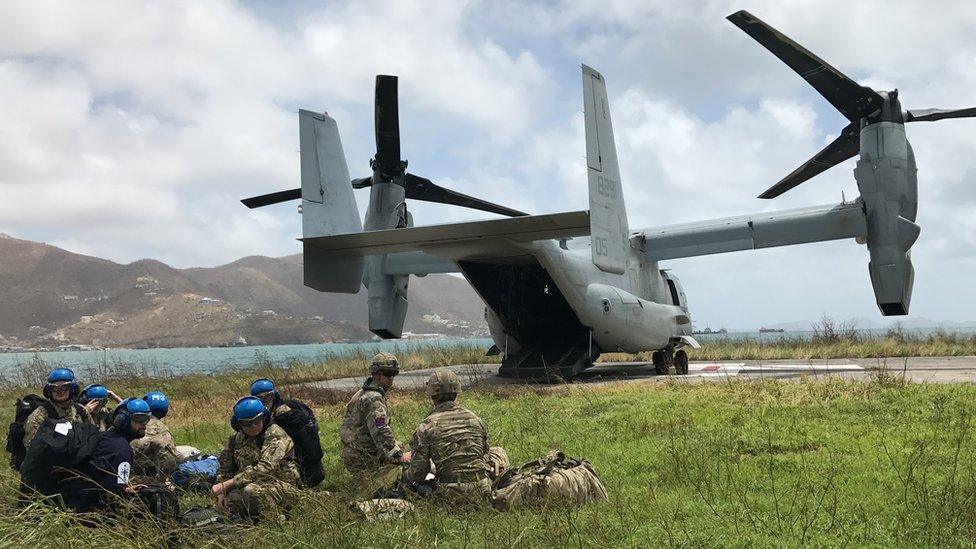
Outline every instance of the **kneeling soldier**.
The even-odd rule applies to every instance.
[[[397,357],[382,351],[372,358],[370,368],[371,377],[367,378],[362,387],[348,402],[344,419],[340,427],[341,457],[343,463],[359,482],[365,482],[370,490],[389,485],[396,481],[400,471],[400,465],[405,462],[404,454],[391,429],[386,394],[393,386],[394,378],[399,372]]]
[[[131,444],[134,451],[134,460],[132,468],[133,475],[137,482],[148,484],[161,484],[168,485],[167,481],[178,465],[179,459],[169,427],[161,420],[168,414],[169,402],[165,394],[159,391],[151,391],[142,398],[149,404],[152,416],[149,420],[143,437],[133,440]]]
[[[270,412],[258,398],[247,396],[238,400],[233,409],[231,424],[236,432],[229,438],[225,449],[221,452],[217,483],[212,488],[213,494],[217,497],[218,505],[234,515],[254,520],[279,517],[279,509],[287,507],[287,500],[297,491],[300,475],[294,456],[294,444],[283,429],[272,423]]]
[[[476,414],[458,405],[456,400],[461,388],[457,375],[448,368],[439,368],[432,373],[427,383],[426,392],[433,402],[434,408],[414,433],[411,443],[412,451],[407,469],[404,474],[404,481],[412,483],[423,483],[433,464],[436,485],[434,496],[439,499],[444,498],[463,503],[485,503],[489,501],[491,493],[488,435],[486,427]]]

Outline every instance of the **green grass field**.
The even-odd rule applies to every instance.
[[[417,513],[392,523],[364,523],[347,510],[352,491],[338,458],[337,433],[347,395],[301,388],[290,393],[312,404],[320,420],[330,495],[309,493],[284,527],[260,526],[243,531],[240,538],[211,539],[184,533],[182,542],[193,546],[318,547],[333,545],[347,547],[668,546],[697,547],[754,546],[972,546],[976,537],[976,448],[972,418],[976,402],[976,388],[966,385],[908,385],[881,371],[865,382],[822,378],[794,382],[733,380],[706,384],[679,382],[586,386],[480,388],[464,392],[461,403],[477,412],[488,425],[492,444],[505,446],[514,464],[558,448],[592,462],[608,489],[611,500],[579,509],[552,508],[504,513],[491,510],[464,513],[420,504]],[[254,377],[271,375],[281,384],[363,372],[361,356],[322,365],[297,364],[288,370],[260,364],[250,371],[147,381],[146,372],[127,365],[109,365],[93,375],[114,380],[109,385],[121,394],[140,394],[155,387],[168,392],[174,405],[167,420],[178,442],[215,452],[227,437],[229,408]],[[170,533],[148,523],[124,519],[110,528],[88,529],[65,514],[35,507],[19,512],[13,505],[17,478],[4,464],[0,469],[0,546],[28,547],[99,546],[159,547]],[[430,406],[421,393],[393,393],[392,428],[405,441]],[[482,361],[474,350],[404,356],[406,367]],[[9,423],[14,398],[26,389],[2,391],[1,423]],[[36,386],[47,365],[26,365],[18,380]],[[207,502],[198,496],[184,499],[184,506]]]

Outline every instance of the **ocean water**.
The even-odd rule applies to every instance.
[[[106,364],[132,364],[166,374],[197,373],[212,373],[230,369],[248,368],[260,361],[286,366],[293,361],[311,362],[324,360],[331,356],[345,356],[357,353],[368,356],[380,351],[400,353],[420,348],[441,347],[473,347],[487,350],[493,343],[488,337],[467,339],[396,340],[359,343],[253,346],[218,348],[118,349],[30,353],[0,353],[0,375],[16,370],[36,357],[52,367],[64,366],[79,372]],[[751,340],[772,343],[782,339],[811,339],[816,333],[811,331],[787,332],[742,332],[695,334],[695,338],[705,347],[711,342]],[[967,338],[976,337],[976,328],[956,329],[915,329],[901,331],[907,337],[925,338],[938,332],[951,336]],[[856,330],[857,336],[864,338],[884,337],[889,330]]]
[[[177,374],[194,372],[203,373],[213,373],[231,369],[241,369],[251,367],[257,362],[262,361],[284,366],[293,361],[311,362],[324,360],[331,356],[346,356],[356,354],[371,355],[381,351],[401,353],[419,348],[470,347],[487,349],[493,344],[489,338],[466,339],[392,340],[374,342],[354,343],[254,346],[215,348],[113,349],[100,350],[27,353],[0,353],[0,374],[17,369],[36,357],[52,367],[67,367],[79,372],[106,364],[124,363],[137,365],[161,372]]]

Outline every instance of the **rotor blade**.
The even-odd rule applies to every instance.
[[[393,176],[400,165],[400,145],[398,115],[398,97],[397,86],[398,80],[397,76],[377,75],[375,90],[375,116],[376,162],[382,175]]]
[[[301,199],[301,189],[298,188],[248,198],[240,201],[247,207],[252,209],[297,199]]]
[[[883,100],[879,94],[870,88],[861,86],[839,71],[783,34],[743,9],[726,18],[762,45],[801,76],[849,120],[853,122],[881,108]]]
[[[514,217],[529,215],[523,212],[498,205],[438,186],[428,179],[407,173],[405,177],[405,197],[409,199],[453,205]]]
[[[767,199],[775,198],[780,195],[833,166],[854,156],[859,152],[859,130],[856,124],[852,122],[842,130],[842,134],[815,155],[809,160],[773,186],[761,194],[758,198]]]
[[[976,107],[972,108],[956,109],[935,109],[913,110],[908,110],[905,119],[906,122],[922,121],[935,121],[950,118],[963,118],[976,117]]]
[[[354,189],[359,189],[371,186],[372,184],[372,177],[365,177],[363,178],[358,178],[351,180],[351,184]]]

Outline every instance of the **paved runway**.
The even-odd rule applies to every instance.
[[[910,381],[943,383],[976,382],[976,356],[961,357],[919,357],[879,359],[787,360],[752,361],[691,362],[688,376],[662,376],[654,374],[654,367],[648,363],[601,363],[577,376],[573,383],[603,383],[636,380],[662,381],[667,379],[705,382],[739,377],[751,379],[773,378],[780,379],[797,379],[805,377],[837,376],[851,378],[863,378],[886,369],[896,375],[904,374]],[[474,364],[451,367],[459,376],[464,386],[485,383],[495,385],[502,385],[526,382],[497,377],[498,364]],[[401,389],[423,389],[431,369],[404,372],[397,377],[397,387]],[[363,377],[338,379],[309,383],[309,386],[338,390],[355,390],[361,385]]]

